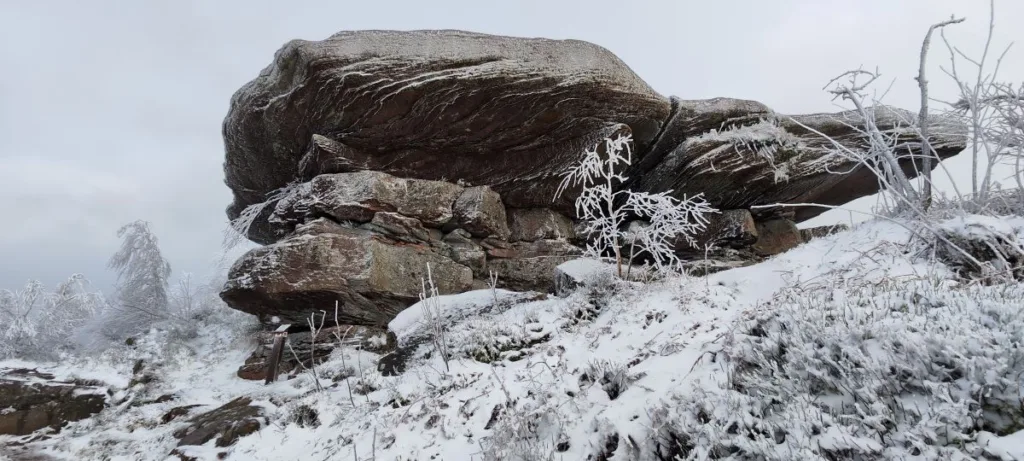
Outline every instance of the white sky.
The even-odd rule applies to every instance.
[[[821,88],[834,75],[854,66],[879,67],[887,79],[897,79],[885,102],[914,110],[918,107],[915,77],[920,41],[928,26],[953,14],[968,16],[968,22],[949,30],[949,36],[971,54],[978,54],[987,25],[987,2],[979,0],[882,0],[554,1],[430,1],[356,2],[328,1],[41,0],[33,1],[0,0],[0,287],[15,287],[34,277],[49,285],[77,271],[105,289],[113,280],[104,265],[118,244],[115,232],[120,225],[138,218],[150,221],[176,274],[186,271],[206,274],[220,257],[220,241],[230,194],[223,184],[221,125],[231,94],[268,64],[277,48],[291,38],[320,39],[340,30],[449,28],[508,35],[582,39],[602,45],[618,55],[660,93],[690,99],[724,96],[759,100],[786,114],[837,110]],[[996,43],[1002,47],[1014,40],[1024,48],[1024,1],[999,0]],[[933,96],[952,98],[951,87],[936,66],[948,62],[948,54],[939,43],[932,55]],[[1001,73],[1005,79],[1024,80],[1024,49],[1012,50]],[[966,155],[948,164],[965,182],[970,178]]]

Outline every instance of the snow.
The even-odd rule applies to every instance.
[[[157,331],[121,355],[81,359],[54,366],[16,361],[0,362],[0,367],[29,366],[69,375],[90,373],[117,393],[110,408],[96,417],[70,425],[51,439],[28,444],[57,459],[163,460],[178,442],[170,434],[185,425],[185,418],[161,425],[158,419],[172,407],[202,403],[204,412],[239,396],[248,396],[264,408],[272,424],[224,449],[210,445],[187,450],[199,459],[269,460],[584,459],[607,451],[617,459],[650,459],[668,434],[693,436],[695,457],[708,456],[720,442],[773,459],[823,459],[822,451],[853,450],[892,459],[973,459],[983,451],[992,459],[1024,460],[1024,431],[1000,437],[989,428],[949,449],[895,448],[869,429],[883,424],[884,409],[867,399],[860,422],[832,416],[822,408],[848,408],[890,381],[866,381],[858,393],[795,394],[768,416],[757,411],[769,405],[734,384],[745,381],[749,389],[784,394],[807,386],[827,370],[791,363],[774,377],[750,382],[762,372],[745,366],[746,358],[770,352],[773,344],[788,344],[793,361],[807,353],[806,365],[822,358],[818,346],[792,347],[804,335],[818,335],[823,345],[838,344],[866,367],[884,367],[901,352],[892,341],[907,339],[909,352],[970,352],[973,369],[960,383],[969,388],[979,382],[1014,384],[1001,374],[1012,365],[1008,347],[1024,333],[1024,322],[1005,298],[1024,291],[1024,284],[990,287],[962,284],[943,265],[917,256],[910,231],[892,222],[870,222],[839,234],[818,239],[756,265],[720,272],[703,278],[673,277],[645,284],[618,280],[599,262],[578,259],[558,267],[584,281],[584,286],[564,298],[499,290],[482,290],[433,298],[430,307],[444,325],[449,366],[442,361],[436,343],[413,341],[431,330],[423,303],[404,310],[388,325],[411,354],[404,373],[385,377],[375,367],[378,355],[353,349],[339,350],[317,370],[322,392],[308,373],[268,385],[239,379],[233,374],[253,347],[237,329],[213,326],[198,340],[168,349]],[[947,384],[926,382],[902,401],[903,406],[922,408],[920,424],[902,421],[891,437],[907,437],[908,448],[942,432],[935,420],[956,428],[959,401],[939,402],[926,389],[953,389]],[[128,388],[131,363],[140,357],[153,366],[157,381]],[[947,304],[901,311],[900,301],[918,296]],[[774,426],[787,431],[783,444],[756,431]],[[130,405],[162,394],[175,394],[174,402]],[[1020,222],[1009,218],[989,224],[1014,228]],[[794,328],[784,335],[777,328],[784,323]],[[316,424],[298,416],[316,413]],[[751,333],[763,325],[764,338]],[[729,427],[745,428],[735,436]],[[844,375],[859,376],[852,367]]]

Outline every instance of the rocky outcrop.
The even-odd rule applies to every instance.
[[[825,208],[770,209],[765,204],[805,202],[840,204],[877,191],[878,185],[868,170],[835,153],[835,142],[853,150],[863,150],[867,142],[856,128],[862,121],[857,113],[784,116],[755,101],[721,98],[697,101],[662,97],[606,49],[585,42],[503,37],[455,31],[343,32],[321,41],[291,41],[278,51],[272,63],[234,95],[224,125],[226,182],[235,195],[228,217],[254,216],[247,237],[268,246],[251,251],[236,262],[222,296],[231,307],[282,322],[304,324],[309,314],[338,309],[341,323],[380,326],[418,298],[428,265],[440,292],[452,293],[485,286],[495,272],[501,286],[519,290],[551,291],[553,268],[581,253],[575,246],[587,237],[576,232],[573,188],[555,198],[563,173],[606,136],[631,134],[631,162],[622,187],[637,191],[670,192],[680,198],[701,194],[723,213],[713,216],[706,233],[676,246],[691,257],[712,246],[755,259],[780,253],[804,240],[794,225],[818,214]],[[942,159],[963,150],[966,127],[936,116],[932,144]],[[902,127],[913,115],[897,109],[879,108],[873,118],[879,128],[912,140],[914,131]],[[918,170],[908,161],[902,166],[911,177]]]
[[[229,278],[221,297],[232,307],[264,318],[277,317],[280,323],[305,325],[311,314],[334,313],[337,306],[339,322],[360,325],[384,325],[399,312],[416,301],[421,290],[421,280],[427,278],[428,265],[432,278],[441,293],[455,293],[468,290],[472,284],[472,272],[468,267],[454,262],[439,249],[426,243],[411,244],[393,240],[368,230],[321,222],[301,227],[297,233],[277,243],[252,250],[243,256],[229,271]]]
[[[329,315],[331,326],[337,307],[337,321],[342,324],[381,326],[420,298],[424,279],[431,278],[441,294],[457,293],[488,285],[492,272],[498,277],[498,286],[520,290],[550,291],[553,283],[551,276],[554,266],[580,255],[580,250],[565,240],[572,235],[572,221],[550,210],[507,211],[501,197],[487,186],[466,187],[438,181],[397,178],[382,172],[324,174],[289,191],[276,204],[269,220],[283,239],[248,252],[232,266],[222,297],[229,306],[258,316],[268,323],[282,323],[307,326],[310,316]],[[517,233],[513,242],[510,222]]]
[[[512,38],[457,31],[364,31],[338,33],[323,41],[292,40],[277,52],[271,64],[233,96],[224,128],[227,156],[225,164],[226,181],[236,195],[229,213],[233,218],[245,206],[263,201],[268,193],[297,179],[308,180],[318,175],[361,170],[381,171],[400,177],[456,181],[493,187],[511,207],[549,206],[559,181],[558,172],[575,162],[579,152],[618,131],[630,130],[640,146],[647,146],[657,135],[671,110],[669,100],[655,92],[620,60],[606,49],[583,41]]]
[[[18,369],[16,370],[4,370],[0,375],[0,435],[26,435],[42,429],[59,430],[68,423],[90,417],[104,409],[107,398],[105,390],[94,383],[68,382],[55,380],[53,375],[32,370]]]

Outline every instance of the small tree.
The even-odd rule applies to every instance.
[[[680,236],[692,241],[692,236],[706,228],[708,222],[705,214],[716,211],[699,195],[681,200],[671,196],[672,190],[654,194],[623,189],[615,190],[628,179],[620,172],[631,163],[632,139],[630,135],[620,135],[613,138],[606,138],[601,146],[587,150],[580,162],[566,173],[556,193],[556,199],[571,187],[583,187],[575,202],[577,215],[585,222],[583,232],[588,235],[587,256],[601,259],[609,252],[613,254],[619,277],[623,275],[622,240],[629,240],[631,247],[630,263],[634,257],[646,252],[658,270],[676,269],[679,261],[674,250],[674,240]],[[650,223],[645,226],[635,226],[627,232],[624,228],[629,219],[644,219]]]
[[[169,305],[168,284],[171,268],[160,252],[156,236],[151,232],[148,222],[139,220],[121,227],[117,235],[122,238],[122,246],[111,258],[108,266],[118,272],[118,282],[116,294],[118,304],[113,308],[118,311],[117,326],[115,335],[119,336],[126,331],[137,331],[154,320],[166,318]]]

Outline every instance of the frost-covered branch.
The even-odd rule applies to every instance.
[[[929,136],[928,115],[929,107],[928,82],[926,76],[927,55],[930,47],[933,31],[955,24],[961,23],[966,19],[952,17],[949,20],[932,25],[928,30],[923,41],[919,61],[919,74],[917,78],[921,99],[921,106],[919,111],[918,122],[919,135],[922,143],[923,166],[924,185],[923,183],[924,208],[927,209],[931,205],[932,189],[932,162],[937,156],[931,144]]]
[[[590,237],[586,252],[589,257],[601,259],[609,252],[613,254],[619,277],[623,275],[622,240],[630,241],[630,264],[634,256],[646,254],[658,270],[678,269],[679,260],[674,252],[674,239],[680,236],[692,242],[693,235],[705,229],[708,222],[705,215],[715,211],[700,195],[678,199],[672,196],[670,190],[655,194],[629,191],[625,189],[617,190],[628,179],[621,173],[631,162],[632,137],[628,135],[622,135],[605,139],[601,149],[595,148],[586,150],[580,163],[566,173],[556,193],[556,198],[570,188],[583,187],[575,202],[577,215],[584,223],[583,233]],[[650,224],[626,230],[626,222],[632,218],[645,220]],[[634,251],[637,245],[641,249],[639,253]]]

